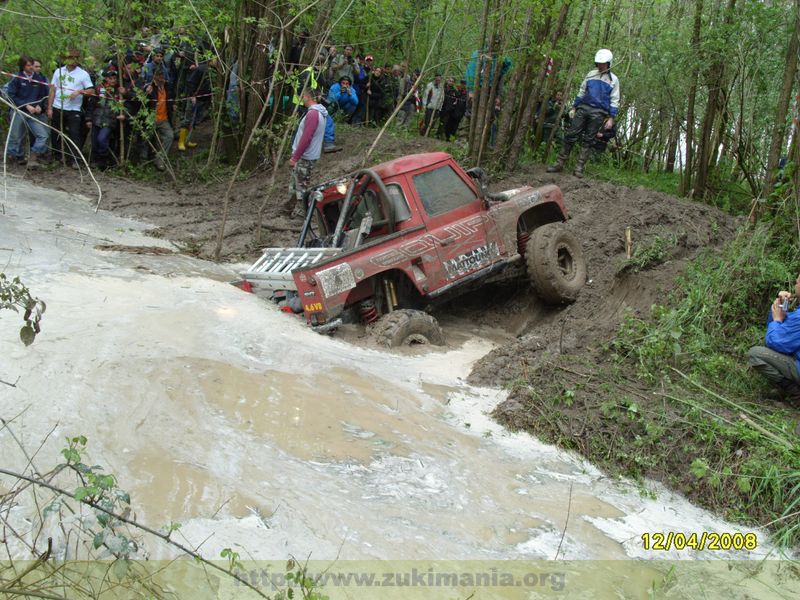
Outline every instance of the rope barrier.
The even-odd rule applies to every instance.
[[[97,213],[103,197],[102,189],[96,179],[88,162],[78,146],[70,139],[66,132],[60,131],[47,123],[41,123],[46,127],[52,131],[59,133],[63,151],[63,145],[64,141],[68,142],[78,154],[72,153],[72,158],[75,160],[80,159],[86,167],[89,176],[97,188],[98,194],[98,198],[94,212]],[[4,201],[7,201],[7,154],[12,128],[9,127],[4,146],[2,165],[3,193]],[[0,95],[0,103],[6,105],[15,113],[25,114],[12,104]],[[83,179],[83,175],[81,171],[81,180]]]
[[[24,79],[30,82],[54,88],[59,87],[53,83],[40,81],[17,74],[7,72],[0,70],[0,75],[4,75],[13,78]],[[167,102],[181,102],[186,100],[189,98],[196,98],[209,97],[214,95],[213,91],[208,93],[192,95],[179,98],[168,99]],[[94,88],[75,88],[61,87],[61,90],[70,92],[81,91],[88,89],[99,89],[104,86],[96,84]],[[136,88],[144,90],[141,84],[133,83]],[[138,100],[138,98],[130,100]]]

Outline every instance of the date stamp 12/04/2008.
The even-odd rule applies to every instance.
[[[665,532],[642,533],[641,537],[644,550],[660,551],[683,550],[689,549],[694,550],[722,551],[729,550],[755,550],[758,545],[757,533],[718,533],[714,532],[690,533],[669,531]]]

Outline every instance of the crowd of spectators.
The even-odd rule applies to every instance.
[[[172,44],[166,36],[144,29],[145,40],[128,50],[110,53],[100,61],[101,67],[93,68],[98,62],[91,57],[82,62],[80,52],[73,48],[63,53],[59,65],[49,79],[43,74],[41,61],[25,55],[20,57],[17,70],[3,87],[4,97],[17,108],[9,112],[8,160],[34,168],[47,161],[50,149],[52,159],[75,168],[80,167],[77,148],[98,167],[103,168],[120,162],[125,156],[152,162],[157,170],[166,170],[168,152],[176,139],[180,152],[197,145],[191,141],[192,131],[207,115],[211,102],[211,75],[216,65],[206,41],[189,42],[184,30],[177,33],[178,41]]]
[[[191,41],[183,29],[176,32],[174,40],[145,28],[140,43],[125,51],[111,52],[101,62],[90,58],[82,63],[80,53],[73,48],[65,52],[49,80],[42,72],[42,62],[22,55],[18,69],[4,86],[7,98],[19,110],[11,111],[7,158],[34,168],[49,156],[69,166],[78,167],[76,147],[96,165],[102,168],[119,163],[123,157],[152,162],[157,169],[165,170],[174,140],[180,152],[198,145],[192,141],[192,130],[209,114],[215,61],[208,40]],[[287,68],[296,88],[292,98],[302,118],[305,109],[300,97],[304,85],[315,89],[328,113],[323,151],[336,150],[334,120],[357,126],[381,126],[392,114],[399,129],[414,129],[421,135],[454,141],[469,116],[476,79],[488,59],[492,74],[498,61],[497,55],[473,53],[462,80],[436,73],[426,82],[418,69],[411,69],[406,62],[381,64],[372,53],[356,52],[353,45],[327,44],[317,53],[306,30],[293,39],[287,58]],[[239,95],[244,88],[239,80],[238,63],[233,64],[226,82],[228,115],[233,126],[239,122]],[[545,138],[552,130],[561,130],[562,122],[555,123],[562,100],[560,96],[537,109],[538,118],[543,117]],[[492,113],[492,145],[494,141],[495,123],[504,95],[500,90]],[[509,59],[499,60],[501,88],[504,74],[512,67]]]
[[[340,51],[336,44],[324,46],[309,67],[299,64],[302,48],[293,47],[298,75],[298,88],[307,85],[320,88],[323,102],[332,117],[356,126],[381,125],[396,111],[395,120],[400,128],[409,128],[419,112],[418,127],[420,135],[433,136],[451,140],[457,135],[458,129],[468,111],[469,97],[464,79],[458,85],[452,77],[444,78],[438,73],[423,86],[418,69],[412,71],[406,63],[379,63],[371,53],[355,53],[353,45],[345,44]],[[309,38],[305,32],[298,37],[303,46]],[[295,102],[299,105],[299,97],[295,95]]]

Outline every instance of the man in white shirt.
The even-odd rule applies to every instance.
[[[61,154],[71,157],[77,157],[76,148],[81,149],[81,129],[83,121],[81,111],[84,96],[90,96],[94,94],[94,85],[88,73],[78,66],[79,52],[75,49],[70,49],[64,57],[64,65],[55,71],[52,78],[47,112],[51,126],[57,130],[53,132],[52,144],[56,158],[61,158]],[[76,145],[69,144],[62,139],[65,135]],[[77,159],[69,161],[71,166],[78,167]]]

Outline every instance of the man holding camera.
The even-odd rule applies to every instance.
[[[333,113],[337,109],[342,109],[350,118],[358,107],[359,101],[358,95],[352,87],[352,82],[349,77],[345,76],[340,78],[339,82],[332,85],[328,93],[327,101]]]
[[[356,60],[353,56],[353,46],[348,44],[344,48],[344,55],[335,55],[331,63],[332,68],[335,80],[339,81],[344,77],[348,77],[352,83],[355,78],[357,66]]]
[[[783,398],[791,403],[800,405],[800,310],[789,311],[789,300],[792,295],[789,291],[780,291],[771,306],[767,322],[767,330],[765,338],[765,346],[753,346],[748,352],[748,364],[779,389]],[[800,297],[800,275],[795,283],[795,297]]]

